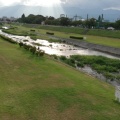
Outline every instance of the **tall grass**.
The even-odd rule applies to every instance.
[[[75,67],[75,63],[78,67],[84,67],[85,65],[89,66],[94,70],[95,70],[99,73],[103,74],[106,78],[112,80],[116,80],[120,82],[119,76],[120,68],[120,60],[112,59],[101,56],[85,56],[77,55],[74,55],[70,56],[70,58],[66,58],[65,56],[61,56],[60,59],[64,62],[70,65]]]

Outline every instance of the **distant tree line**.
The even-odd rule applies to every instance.
[[[84,28],[100,28],[105,29],[109,27],[112,27],[116,29],[120,29],[120,20],[118,20],[115,22],[110,22],[104,21],[103,15],[101,16],[99,15],[98,19],[92,18],[87,18],[87,19],[83,21],[84,20],[76,20],[76,21],[71,19],[67,17],[65,17],[55,18],[51,16],[47,17],[49,16],[44,17],[43,15],[35,15],[31,14],[26,17],[24,13],[17,21],[21,23],[36,24],[42,24],[40,23],[44,22],[44,24],[49,25],[53,25],[68,26],[76,26],[74,27],[78,26]]]
[[[22,17],[17,20],[18,21],[22,23],[36,24],[41,24],[42,21],[45,21],[46,18],[44,16],[40,15],[35,15],[31,14],[26,17],[25,18],[25,14],[24,14],[21,16]]]

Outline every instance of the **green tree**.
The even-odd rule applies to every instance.
[[[55,18],[51,16],[47,18],[49,19],[47,20],[55,20]]]
[[[90,18],[92,19],[89,19],[85,21],[85,25],[87,28],[91,28],[96,26],[96,19],[94,18]]]
[[[19,22],[23,22],[23,24],[26,20],[25,14],[23,13],[21,17],[21,18],[18,19]]]
[[[21,17],[23,20],[25,18],[25,14],[23,13]]]
[[[70,23],[70,19],[65,17],[61,17],[60,20],[60,24],[63,26],[68,26]]]
[[[29,23],[33,23],[33,22],[35,19],[35,15],[31,14],[27,17],[26,18],[26,22]]]
[[[115,27],[116,29],[120,29],[120,20],[117,20],[115,23]]]
[[[80,20],[78,21],[71,21],[71,25],[76,26],[82,25],[84,23]]]

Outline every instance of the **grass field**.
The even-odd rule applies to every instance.
[[[103,37],[90,35],[86,35],[87,39],[85,40],[88,41],[88,42],[98,44],[108,46],[118,48],[120,48],[120,39],[114,38]]]
[[[120,31],[119,30],[115,30],[113,31],[109,30],[95,29],[90,29],[86,31],[88,32],[84,32],[87,30],[85,29],[84,29],[77,27],[66,27],[52,26],[42,26],[38,25],[40,26],[35,26],[41,29],[52,30],[53,31],[57,31],[71,33],[80,34],[84,34],[84,33],[88,35],[92,35],[105,37],[120,38]]]
[[[10,43],[1,39],[0,40],[0,120],[119,120],[120,114],[120,105],[114,99],[114,87],[108,84],[97,79],[80,72],[53,60],[47,56],[40,58],[34,56],[28,51],[26,51],[18,46]]]
[[[31,26],[27,27],[21,26],[17,26],[17,28],[8,30],[8,32],[15,34],[22,35],[27,35],[32,36],[30,37],[36,39],[38,38],[45,39],[49,40],[49,38],[50,37],[46,36],[46,32],[54,32],[54,35],[58,37],[67,38],[69,38],[71,36],[83,37],[85,36],[87,38],[86,41],[92,43],[108,46],[119,48],[120,48],[120,39],[118,38],[112,38],[116,36],[119,36],[119,30],[118,32],[112,31],[98,30],[100,31],[94,30],[90,30],[89,32],[93,31],[92,32],[91,35],[82,35],[83,29],[77,28],[69,28],[69,29],[66,27],[48,27],[40,26],[42,27],[38,26],[39,27],[33,26],[36,28],[28,28]],[[97,35],[97,32],[102,35],[103,32],[103,36],[105,36],[106,34],[107,37],[97,36],[94,35]],[[29,31],[32,29],[36,30],[34,31],[36,32]],[[114,32],[114,33],[113,37],[111,31],[112,32]],[[110,34],[112,37],[111,37],[107,35]]]
[[[65,38],[69,38],[69,36],[79,36],[79,37],[83,36],[87,37],[86,41],[92,43],[103,45],[108,46],[119,48],[120,48],[120,31],[115,31],[99,30],[90,30],[87,35],[85,35],[81,34],[85,31],[84,30],[79,28],[69,28],[65,27],[67,28],[61,27],[45,27],[43,26],[38,28],[40,28],[40,32],[41,30],[42,32],[41,28],[42,29],[44,30],[42,31],[46,31],[44,29],[48,30],[50,30],[54,31],[55,35],[61,37],[61,36]]]

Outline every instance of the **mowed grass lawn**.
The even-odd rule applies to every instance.
[[[120,39],[116,38],[104,37],[96,36],[90,35],[86,35],[86,39],[87,37],[86,41],[91,43],[103,45],[117,48],[120,48]]]
[[[118,48],[120,48],[120,39],[118,38],[103,37],[99,36],[88,35],[84,35],[72,33],[68,33],[62,32],[52,31],[48,30],[50,32],[54,32],[55,36],[65,38],[70,38],[70,36],[82,37],[86,37],[86,40],[84,40],[91,43],[98,44],[108,46]],[[39,28],[39,33],[45,34],[47,30],[40,29]]]
[[[120,120],[120,105],[114,99],[114,87],[108,84],[97,79],[80,72],[72,68],[60,63],[53,60],[46,56],[42,58],[38,58],[21,48],[17,45],[12,44],[0,39],[0,120]]]

